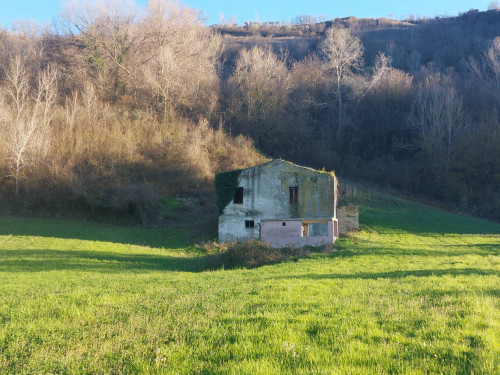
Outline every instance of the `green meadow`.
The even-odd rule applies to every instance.
[[[333,254],[317,253],[275,264],[252,268],[206,270],[205,265],[211,255],[201,248],[187,245],[186,234],[176,228],[154,229],[114,226],[72,221],[0,217],[0,374],[500,374],[500,224],[450,214],[410,201],[384,196],[361,201],[360,209],[361,231],[339,240],[340,249]]]

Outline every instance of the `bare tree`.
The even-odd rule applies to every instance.
[[[85,118],[89,121],[94,122],[98,120],[102,113],[103,103],[99,99],[96,92],[94,85],[90,81],[86,81],[83,87],[82,94],[82,104],[83,110],[85,114]]]
[[[106,0],[98,3],[76,1],[73,5],[66,8],[64,16],[69,29],[76,29],[86,48],[85,61],[89,62],[88,71],[100,85],[101,93],[103,88],[111,97],[116,99],[124,95],[133,95],[136,99],[139,92],[144,92],[154,97],[156,102],[161,105],[165,117],[170,111],[186,108],[186,112],[195,112],[196,106],[202,106],[204,112],[213,111],[217,101],[218,81],[216,66],[220,50],[220,40],[203,25],[200,12],[183,6],[172,0],[149,0],[145,12],[140,12],[124,0]]]
[[[312,25],[316,23],[318,21],[317,20],[316,16],[311,15],[307,14],[300,14],[302,15],[297,15],[293,21],[291,21],[295,24],[300,25]]]
[[[447,172],[449,169],[451,150],[457,138],[467,126],[468,120],[461,98],[453,87],[445,87],[427,80],[426,84],[418,93],[414,103],[412,112],[409,118],[409,122],[412,127],[418,131],[419,137],[419,146],[425,154],[430,166],[435,170],[442,168]]]
[[[66,110],[65,122],[69,129],[73,129],[73,128],[75,124],[76,116],[79,110],[79,92],[75,90],[71,90],[71,96],[69,97],[67,96],[65,100],[65,112]]]
[[[270,48],[264,48],[254,47],[249,50],[242,50],[237,60],[233,78],[237,84],[246,108],[246,114],[249,119],[256,119],[265,120],[281,106],[285,103],[287,94],[290,88],[290,81],[287,67],[284,60],[278,58]]]
[[[291,79],[285,62],[286,54],[280,58],[269,48],[261,48],[256,46],[249,50],[242,50],[239,54],[230,84],[234,85],[235,94],[231,105],[233,113],[244,116],[243,121],[248,127],[251,123],[252,127],[246,131],[253,134],[258,143],[270,141],[266,135],[269,129],[275,122],[270,120],[275,116],[279,116],[287,102],[288,94],[291,88]]]
[[[380,83],[383,78],[387,75],[391,68],[391,58],[386,56],[383,52],[379,52],[375,59],[375,63],[373,68],[373,72],[372,76],[364,77],[364,85],[360,88],[357,101],[355,106],[357,107],[364,96]]]
[[[209,31],[201,22],[199,13],[191,9],[181,7],[178,3],[166,2],[162,0],[153,0],[148,5],[148,12],[145,18],[140,23],[142,34],[150,35],[149,42],[154,54],[147,63],[143,64],[142,71],[146,90],[152,88],[157,102],[163,107],[163,115],[168,116],[183,109],[185,114],[210,116],[216,106],[218,90],[217,64],[221,49],[220,39]]]
[[[337,104],[338,127],[337,128],[337,138],[339,138],[344,128],[343,87],[346,77],[362,68],[363,60],[362,62],[363,47],[359,38],[351,35],[350,30],[342,26],[338,28],[331,28],[326,31],[326,39],[320,45],[320,49],[325,58],[325,64],[327,69],[333,73],[335,83],[334,88]]]
[[[112,98],[123,95],[126,89],[126,84],[134,81],[136,68],[150,57],[139,48],[143,45],[145,36],[137,31],[137,12],[132,2],[123,0],[86,1],[76,0],[71,3],[67,3],[62,15],[62,19],[68,31],[72,33],[76,30],[76,35],[85,47],[83,60],[88,66],[88,72],[102,84],[101,89],[105,90]]]
[[[54,115],[53,109],[57,96],[57,90],[58,70],[51,66],[39,73],[35,90],[30,87],[30,76],[21,57],[16,57],[11,63],[6,73],[7,84],[4,94],[4,115],[0,118],[4,135],[3,140],[8,153],[7,159],[9,171],[8,177],[14,178],[16,198],[19,194],[19,183],[22,178],[26,178],[25,169],[35,164],[47,151],[48,141],[47,132]]]
[[[352,35],[348,28],[330,28],[326,34],[326,38],[320,45],[320,49],[325,58],[324,63],[326,71],[331,73],[333,77],[333,90],[337,106],[337,125],[334,137],[340,155],[343,155],[347,144],[344,140],[346,129],[353,124],[353,119],[361,102],[368,92],[377,86],[390,69],[392,59],[381,52],[376,57],[372,74],[365,74],[362,60],[363,48],[360,39]],[[348,98],[348,93],[351,100],[351,104],[350,116],[348,115],[346,103]]]
[[[127,54],[135,41],[133,34],[136,14],[131,2],[127,2],[120,0],[108,0],[99,2],[81,1],[76,0],[70,3],[66,3],[62,16],[68,31],[76,29],[89,47],[93,47],[95,52],[99,54],[101,58],[110,60],[126,73],[130,73],[125,60]]]
[[[488,88],[488,92],[494,97],[500,106],[500,36],[499,36],[490,41],[488,48],[483,54],[481,60],[477,61],[473,56],[469,56],[468,63],[469,68],[474,75]]]

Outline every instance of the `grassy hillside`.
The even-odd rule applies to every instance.
[[[343,248],[335,254],[314,254],[304,259],[252,269],[203,271],[207,256],[202,250],[187,246],[184,234],[173,230],[153,230],[106,226],[77,222],[0,217],[0,372],[10,374],[61,373],[112,373],[285,374],[406,373],[491,374],[500,372],[500,225],[475,219],[447,214],[416,203],[388,197],[371,198],[361,202],[362,232],[338,241]]]

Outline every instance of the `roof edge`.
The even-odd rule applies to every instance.
[[[282,159],[273,159],[269,161],[252,167],[242,169],[242,171],[245,171],[250,170],[255,168],[259,168],[269,164],[276,164],[285,163],[293,166],[299,168],[311,171],[318,173],[332,174],[333,172],[333,177],[337,177],[333,171],[331,172],[323,171],[308,167],[299,165]]]

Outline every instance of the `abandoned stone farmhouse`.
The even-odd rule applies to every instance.
[[[281,160],[274,160],[251,168],[223,173],[216,176],[216,186],[219,209],[219,242],[234,240],[241,241],[249,239],[259,239],[274,247],[317,245],[333,243],[338,236],[338,222],[336,216],[337,194],[337,180],[334,174],[300,166]]]

